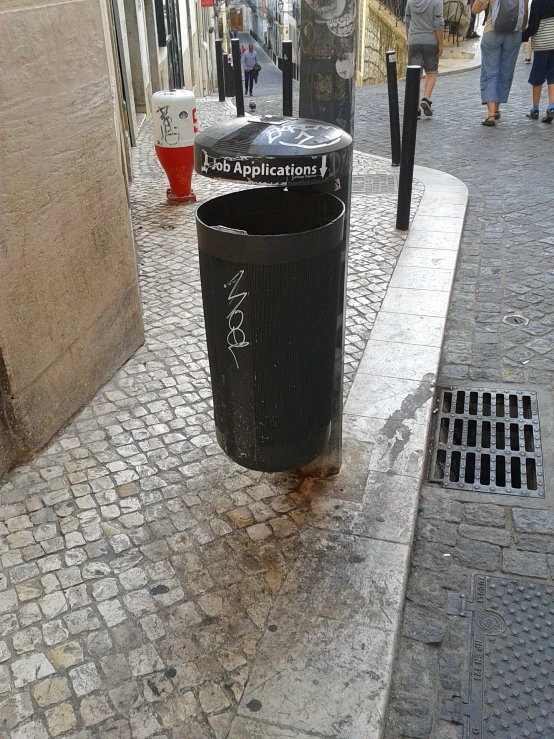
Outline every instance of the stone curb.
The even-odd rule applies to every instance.
[[[464,60],[466,62],[457,67],[452,69],[441,70],[439,65],[439,69],[438,78],[470,71],[473,71],[481,67],[481,47],[480,43],[475,52],[474,58],[472,59]],[[405,77],[398,80],[400,81],[405,81]],[[456,61],[464,62],[463,58]],[[425,78],[425,73],[422,74],[422,79]]]
[[[479,61],[475,59],[468,62],[467,66],[464,66],[459,68],[443,70],[439,70],[438,78],[440,78],[451,75],[460,74],[466,72],[473,71],[481,67],[481,61],[479,57]],[[399,82],[405,82],[405,77],[399,79]],[[424,72],[421,77],[423,79],[426,77]]]
[[[472,71],[481,67],[481,44],[479,41],[479,45],[476,47],[473,59],[466,60],[466,62],[452,69],[441,71],[439,66],[439,78],[444,76],[462,73],[463,72]],[[461,59],[457,61],[463,62],[465,60]]]
[[[394,649],[389,652],[386,666],[388,682],[386,695],[378,696],[380,724],[370,734],[378,739],[383,733],[392,674],[401,625],[404,597],[408,579],[411,549],[416,523],[419,497],[425,471],[427,435],[432,415],[435,382],[438,374],[442,344],[468,201],[468,188],[459,179],[437,170],[416,166],[413,176],[425,185],[425,191],[390,282],[361,361],[345,407],[345,434],[355,434],[358,440],[374,443],[374,453],[370,460],[370,476],[366,490],[370,497],[373,491],[370,486],[376,471],[387,475],[389,490],[404,495],[402,506],[406,525],[397,541],[407,548],[399,577],[401,582],[393,626]],[[375,530],[370,535],[376,539],[390,539],[390,531]]]
[[[452,69],[440,71],[438,77],[441,78],[447,76],[455,75],[480,69],[482,62],[473,60],[468,65],[463,67]]]

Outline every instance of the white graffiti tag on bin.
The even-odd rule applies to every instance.
[[[267,130],[268,141],[269,145],[276,141],[279,145],[289,147],[308,149],[313,149],[330,146],[340,142],[340,134],[334,126],[316,123],[291,123],[279,126],[271,127]],[[285,133],[290,135],[285,137]],[[285,138],[289,140],[282,140]]]
[[[238,370],[239,365],[235,350],[249,346],[250,342],[246,341],[245,331],[241,328],[244,320],[244,312],[239,308],[248,295],[248,292],[237,293],[240,282],[244,274],[244,270],[240,270],[229,282],[224,284],[224,288],[232,287],[227,298],[228,304],[233,307],[231,311],[226,317],[228,322],[229,332],[227,336],[227,340],[228,348],[232,355]]]

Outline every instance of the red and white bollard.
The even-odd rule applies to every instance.
[[[153,94],[153,119],[155,147],[158,158],[167,175],[170,186],[166,191],[168,203],[195,202],[197,198],[192,191],[191,183],[194,166],[194,136],[198,132],[195,96],[192,92],[180,89],[160,91]]]

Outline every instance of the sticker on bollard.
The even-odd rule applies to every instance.
[[[311,120],[272,116],[253,116],[249,118],[237,119],[214,125],[199,135],[195,141],[195,169],[197,173],[210,177],[238,181],[282,185],[289,183],[315,183],[338,179],[346,174],[351,166],[351,137],[337,126]]]

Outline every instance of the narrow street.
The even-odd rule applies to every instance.
[[[496,386],[508,382],[550,385],[554,377],[554,353],[551,348],[554,325],[554,236],[552,232],[552,174],[554,166],[554,128],[550,125],[526,119],[525,114],[530,107],[529,67],[523,63],[523,52],[517,64],[510,102],[502,109],[502,119],[494,130],[486,131],[479,125],[484,112],[479,99],[479,70],[439,77],[434,94],[435,115],[418,125],[416,163],[450,172],[469,186],[470,200],[443,353],[441,385],[471,381],[486,381]],[[386,86],[357,88],[356,102],[355,146],[359,151],[388,156],[389,144]],[[532,321],[527,327],[511,327],[502,323],[502,316],[519,312]],[[547,98],[543,92],[543,108]]]
[[[513,641],[502,655],[514,676],[514,686],[503,677],[498,681],[521,715],[504,714],[505,704],[487,681],[486,703],[476,685],[471,686],[470,647],[473,643],[467,618],[446,617],[447,594],[470,596],[477,572],[528,590],[525,598],[545,604],[546,614],[553,614],[554,544],[554,424],[553,405],[554,367],[554,247],[553,216],[554,128],[524,117],[530,106],[529,68],[520,53],[509,104],[503,107],[501,121],[493,131],[479,125],[484,113],[479,99],[479,71],[439,77],[433,99],[435,116],[418,124],[416,163],[449,171],[468,185],[470,197],[443,348],[438,387],[537,392],[542,441],[546,498],[537,498],[448,490],[428,483],[423,489],[404,618],[403,637],[395,670],[386,738],[462,739],[464,727],[437,719],[439,693],[461,696],[463,714],[471,695],[476,705],[490,706],[492,722],[484,737],[554,736],[552,650],[554,646],[552,616],[543,623],[544,639],[534,663],[540,678],[527,675]],[[386,87],[381,86],[357,89],[355,143],[357,149],[385,156],[389,145]],[[502,321],[506,315],[522,316],[524,321],[512,326]],[[489,681],[501,676],[488,662]],[[528,701],[518,699],[517,685]]]
[[[246,47],[251,42],[258,55],[258,60],[262,68],[258,78],[258,84],[254,86],[253,91],[254,95],[252,99],[256,106],[254,113],[262,115],[282,115],[282,76],[280,71],[273,63],[257,42],[248,33],[240,33],[239,37],[242,45]],[[298,116],[298,99],[299,85],[297,81],[293,80],[293,114]],[[249,104],[251,100],[249,96],[245,98],[245,111],[250,112]]]

